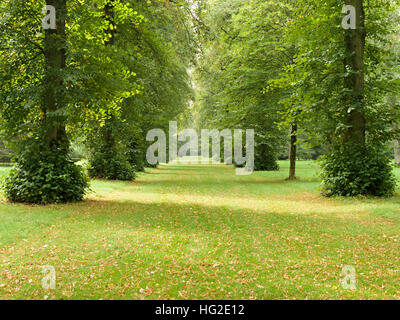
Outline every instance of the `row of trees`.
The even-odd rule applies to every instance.
[[[0,122],[1,138],[15,153],[15,167],[3,184],[8,198],[14,202],[47,203],[82,200],[89,182],[82,169],[71,161],[71,142],[83,145],[88,152],[89,176],[110,179],[132,180],[145,165],[146,133],[153,128],[168,130],[168,121],[179,118],[199,128],[250,128],[255,130],[255,170],[276,170],[278,156],[289,142],[290,179],[295,179],[295,166],[298,142],[302,142],[326,151],[321,166],[325,195],[391,195],[396,186],[387,149],[388,142],[399,139],[399,4],[390,0],[328,0],[319,2],[314,0],[256,0],[247,2],[243,0],[84,0],[4,0],[0,5]],[[45,5],[54,7],[56,12],[55,28],[42,28],[42,10]],[[356,15],[354,21],[343,19],[343,5],[354,7]],[[393,145],[396,157],[400,159],[398,142]]]
[[[145,132],[151,128],[166,128],[169,121],[183,111],[192,93],[190,80],[187,71],[193,61],[195,52],[192,39],[190,5],[187,1],[171,2],[167,8],[165,1],[115,0],[63,0],[29,1],[5,0],[0,5],[0,124],[2,138],[15,153],[15,167],[4,183],[7,197],[13,201],[35,203],[49,203],[81,200],[89,184],[83,169],[72,162],[70,155],[71,141],[84,144],[89,152],[89,172],[91,176],[112,179],[133,179],[136,171],[144,169]],[[43,29],[42,23],[43,15],[42,10],[45,5],[54,6],[56,13],[55,28]]]
[[[201,122],[218,127],[243,126],[256,129],[256,169],[275,169],[280,148],[290,140],[291,179],[295,179],[295,167],[297,136],[306,136],[305,142],[325,147],[327,151],[321,164],[324,193],[328,195],[390,195],[394,192],[395,182],[392,172],[391,160],[388,156],[387,145],[399,134],[397,122],[399,118],[399,6],[396,1],[332,0],[323,1],[301,0],[265,1],[216,0],[201,3],[198,14],[205,25],[200,33],[203,45],[197,73],[200,90],[197,108]],[[355,9],[355,19],[345,15],[342,11],[345,4]],[[355,28],[347,28],[348,23],[355,23]]]

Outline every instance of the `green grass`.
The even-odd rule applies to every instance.
[[[318,194],[317,167],[313,162],[299,162],[297,174],[301,179],[294,182],[285,181],[289,163],[281,162],[281,172],[262,172],[247,176],[236,176],[232,167],[220,165],[164,165],[157,169],[152,169],[132,183],[92,181],[92,192],[83,203],[42,207],[0,203],[0,298],[7,299],[224,299],[400,299],[400,195],[389,199],[325,199]],[[344,290],[339,282],[343,265],[354,265],[357,273],[357,290]],[[42,269],[46,265],[54,266],[57,275],[56,290],[46,290],[41,287]],[[0,173],[5,174],[8,169],[1,168]],[[400,169],[395,172],[400,178]]]

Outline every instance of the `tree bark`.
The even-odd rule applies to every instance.
[[[394,151],[395,165],[398,167],[400,167],[400,143],[398,138],[394,139]],[[395,122],[393,125],[393,129],[394,131],[398,131],[399,128],[398,123]]]
[[[363,0],[346,0],[346,5],[353,5],[356,11],[356,30],[350,29],[345,31],[346,57],[344,62],[345,70],[348,74],[345,78],[345,88],[349,90],[345,100],[347,112],[347,120],[349,127],[346,138],[346,142],[358,145],[365,145],[365,133],[366,123],[364,111],[364,85],[365,87],[364,55],[366,34],[365,27],[365,15],[364,11]]]
[[[109,24],[109,27],[107,31],[109,38],[105,43],[106,46],[113,46],[115,43],[115,36],[116,30],[114,10],[115,6],[113,0],[107,2],[104,8],[104,15]],[[105,120],[104,131],[104,137],[106,144],[107,148],[111,148],[115,146],[116,143],[113,130],[114,122],[115,118],[113,114],[110,114],[110,118]]]
[[[69,143],[65,129],[65,117],[60,114],[54,114],[64,106],[65,100],[65,91],[63,81],[63,71],[66,65],[66,43],[65,24],[67,8],[67,0],[46,0],[46,4],[54,6],[56,10],[56,29],[50,29],[44,30],[45,35],[44,42],[45,69],[44,80],[44,89],[42,110],[43,114],[43,118],[44,140],[42,146],[45,151],[53,150],[56,148],[68,149]]]
[[[394,158],[395,162],[395,166],[400,167],[400,143],[398,138],[396,136],[394,140],[393,139]],[[394,110],[396,109],[397,98],[396,95],[392,94],[391,94],[388,99],[388,103],[389,103],[391,109]],[[399,124],[395,119],[393,122],[393,131],[396,135],[399,128]]]
[[[296,178],[296,168],[297,148],[297,123],[293,123],[291,126],[290,146],[289,149],[289,157],[290,163],[289,176],[288,180],[295,180]]]
[[[112,1],[108,1],[104,8],[104,14],[106,19],[109,23],[110,27],[109,27],[108,31],[107,31],[110,37],[109,40],[106,41],[106,45],[113,45],[115,42],[116,24],[115,26],[114,10],[115,6],[113,1],[111,0]]]

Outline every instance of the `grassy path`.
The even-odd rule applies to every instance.
[[[170,165],[150,170],[133,183],[96,181],[92,183],[93,192],[83,203],[43,207],[0,203],[0,298],[67,299],[83,298],[98,299],[225,299],[363,298],[400,298],[400,196],[389,199],[325,199],[318,195],[315,164],[301,161],[298,173],[302,180],[295,182],[283,181],[287,173],[287,163],[283,161],[281,172],[257,173],[250,176],[236,176],[232,167],[218,165],[210,166]],[[354,265],[357,273],[357,290],[344,290],[340,283],[342,265]],[[46,290],[41,287],[42,269],[47,264],[56,269],[56,290]]]

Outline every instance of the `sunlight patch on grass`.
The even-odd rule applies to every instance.
[[[390,199],[326,199],[319,195],[315,178],[317,167],[311,162],[299,162],[298,174],[301,180],[293,182],[285,181],[287,162],[282,162],[280,172],[258,172],[250,176],[236,176],[232,166],[213,166],[163,165],[156,169],[149,169],[134,182],[113,182],[96,180],[92,182],[93,193],[80,203],[45,206],[32,206],[4,203],[0,203],[0,217],[3,223],[0,229],[0,298],[59,299],[317,299],[377,299],[400,298],[400,256],[400,200],[398,196]],[[340,273],[343,265],[354,265],[357,273],[357,290],[344,290],[340,284]],[[41,285],[43,265],[54,265],[57,275],[56,290],[44,290]]]

